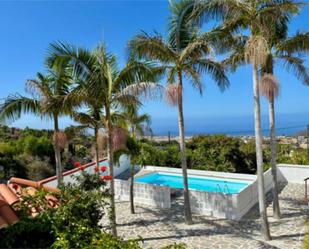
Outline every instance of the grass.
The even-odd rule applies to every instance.
[[[303,249],[309,249],[309,220],[307,220],[306,227],[307,227],[307,231],[305,236],[304,239],[303,245]]]

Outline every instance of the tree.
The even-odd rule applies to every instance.
[[[229,83],[221,64],[215,61],[209,56],[212,50],[205,37],[199,35],[196,29],[186,23],[192,6],[192,1],[184,0],[181,1],[170,1],[170,8],[171,14],[167,40],[158,34],[151,36],[143,32],[135,37],[129,42],[129,46],[131,53],[141,59],[152,60],[156,61],[164,72],[166,76],[168,84],[166,95],[168,102],[178,106],[178,119],[181,159],[182,170],[184,185],[184,201],[186,223],[191,225],[192,219],[189,196],[187,169],[185,142],[184,115],[183,110],[183,90],[184,78],[187,78],[190,83],[202,94],[201,74],[205,72],[210,74],[211,77],[217,82],[220,89],[224,89]]]
[[[268,102],[270,137],[271,161],[271,167],[273,182],[273,213],[275,218],[280,219],[280,210],[278,194],[277,167],[277,155],[275,125],[275,98],[278,97],[280,87],[278,81],[274,75],[274,67],[275,61],[282,62],[282,64],[288,71],[292,71],[298,79],[302,81],[304,84],[309,85],[309,76],[307,68],[303,65],[303,61],[301,57],[297,57],[296,53],[305,52],[309,50],[309,33],[298,33],[293,37],[287,38],[287,26],[283,26],[283,30],[279,30],[278,34],[275,33],[268,41],[268,52],[265,65],[263,65],[260,85],[261,93],[268,101]]]
[[[150,115],[146,113],[139,115],[136,106],[130,106],[124,116],[125,118],[124,123],[125,127],[131,135],[127,139],[126,146],[126,150],[123,152],[130,156],[131,163],[130,176],[130,210],[133,215],[135,213],[134,204],[134,185],[135,165],[140,162],[138,160],[140,153],[140,147],[137,140],[137,135],[143,136],[145,131],[151,131],[150,125],[151,121]]]
[[[256,154],[257,158],[257,166],[259,201],[259,205],[261,221],[261,231],[266,241],[271,239],[266,210],[266,201],[264,185],[263,170],[262,135],[261,131],[260,104],[259,77],[258,71],[265,63],[267,55],[267,39],[269,36],[269,30],[281,29],[281,27],[287,24],[292,14],[298,13],[300,4],[290,0],[269,0],[263,1],[247,0],[245,1],[231,0],[226,1],[216,0],[210,1],[197,1],[191,19],[202,22],[211,18],[222,20],[222,24],[217,30],[228,35],[221,42],[221,50],[227,52],[230,50],[231,53],[226,63],[231,65],[231,68],[235,70],[240,64],[251,63],[253,70],[253,85],[254,107],[255,129]],[[240,33],[242,30],[249,31],[249,35]]]
[[[115,138],[114,134],[115,128],[113,124],[112,111],[120,109],[130,105],[139,105],[141,103],[138,97],[141,93],[145,97],[154,94],[153,88],[158,88],[158,85],[154,83],[156,79],[151,66],[149,63],[142,63],[131,60],[120,70],[118,69],[116,56],[106,50],[105,45],[99,45],[92,51],[82,48],[77,48],[69,44],[55,43],[50,45],[51,62],[57,65],[63,61],[69,60],[72,68],[74,77],[81,81],[81,84],[87,84],[87,89],[93,97],[102,103],[102,108],[104,119],[102,126],[105,130],[107,135],[107,150],[110,174],[111,176],[110,186],[111,200],[111,226],[113,235],[117,236],[114,191],[114,142]],[[80,101],[85,103],[84,94],[84,88],[80,86],[80,94],[76,94],[72,101],[76,102]]]
[[[133,136],[136,138],[138,136],[143,136],[147,133],[152,133],[152,130],[150,126],[151,124],[151,117],[148,113],[140,114],[139,116],[137,108],[133,106],[130,106],[126,111],[125,115],[124,116],[125,118],[124,123],[126,127],[125,127],[131,134]]]
[[[62,181],[62,173],[63,169],[61,163],[61,147],[64,146],[65,140],[64,134],[60,132],[58,120],[60,116],[71,112],[71,106],[68,105],[65,100],[69,92],[69,87],[71,83],[71,79],[69,76],[70,73],[64,60],[56,66],[52,66],[47,62],[48,72],[47,76],[39,72],[36,79],[27,80],[26,87],[27,92],[31,94],[31,97],[27,97],[17,94],[8,96],[4,102],[0,107],[0,120],[8,120],[13,121],[21,117],[21,113],[26,114],[30,113],[53,120],[54,124],[54,135],[53,135],[57,177],[58,185],[60,185]]]

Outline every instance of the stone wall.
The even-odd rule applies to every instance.
[[[163,208],[171,208],[171,193],[169,187],[152,185],[150,184],[134,183],[134,201],[136,204],[156,207]],[[115,198],[122,201],[129,201],[130,182],[125,180],[115,179]]]
[[[197,214],[204,215],[208,215],[219,218],[223,218],[232,219],[233,215],[233,195],[221,193],[210,192],[194,190],[189,190],[190,196],[190,200],[191,208],[192,212]]]

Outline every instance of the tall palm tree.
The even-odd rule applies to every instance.
[[[265,240],[271,240],[266,210],[266,201],[264,185],[263,168],[262,142],[260,104],[259,77],[258,71],[263,64],[264,66],[267,56],[267,40],[269,36],[269,30],[281,29],[282,26],[287,25],[292,15],[298,13],[300,5],[291,0],[267,0],[263,1],[249,0],[237,1],[239,0],[230,0],[227,1],[217,0],[210,1],[196,1],[194,10],[191,16],[192,19],[201,23],[211,18],[223,20],[219,30],[223,33],[229,34],[220,42],[229,44],[234,43],[233,46],[222,45],[221,47],[224,52],[224,47],[231,50],[231,55],[225,62],[231,64],[233,69],[236,69],[240,64],[251,63],[253,71],[253,86],[254,108],[255,130],[256,155],[257,159],[257,169],[259,202],[259,206],[261,221],[261,231]],[[234,40],[230,35],[234,35]],[[248,36],[246,31],[249,31]]]
[[[185,142],[184,116],[183,109],[183,87],[185,78],[202,94],[201,74],[205,72],[210,74],[211,77],[217,82],[220,89],[224,89],[229,83],[221,64],[212,59],[210,55],[212,50],[205,37],[201,37],[197,31],[192,26],[188,25],[187,20],[190,12],[188,10],[192,9],[192,1],[184,0],[179,1],[170,1],[170,7],[171,15],[169,24],[168,37],[165,41],[162,36],[158,35],[150,36],[146,33],[142,33],[133,38],[129,43],[129,47],[132,54],[142,59],[148,59],[156,61],[162,69],[164,69],[168,84],[173,86],[168,87],[167,95],[172,104],[178,105],[178,115],[179,137],[181,156],[181,161],[184,189],[184,207],[186,223],[191,225],[192,219],[189,196]]]
[[[55,43],[50,45],[51,63],[56,65],[64,61],[69,60],[73,70],[73,75],[87,85],[87,89],[93,97],[102,103],[102,111],[105,118],[102,125],[105,129],[107,134],[107,150],[110,174],[111,176],[110,189],[111,197],[111,227],[113,235],[117,236],[114,192],[114,163],[113,132],[114,128],[112,120],[112,111],[123,108],[130,105],[140,105],[138,95],[143,94],[144,98],[154,94],[153,89],[158,89],[158,85],[154,83],[155,79],[152,68],[149,63],[142,63],[131,60],[120,70],[117,65],[117,60],[115,56],[107,51],[104,45],[99,45],[92,52],[82,48],[77,48],[69,44]],[[78,100],[84,101],[84,88],[80,87],[80,94],[75,95]]]
[[[308,69],[304,66],[302,57],[297,57],[297,53],[309,51],[309,33],[298,33],[293,37],[287,38],[287,26],[285,26],[283,31],[282,29],[279,34],[275,34],[273,38],[268,40],[268,45],[269,47],[266,62],[263,66],[260,85],[261,93],[268,101],[270,136],[271,162],[271,167],[273,182],[273,213],[275,218],[280,219],[280,210],[278,194],[277,167],[276,163],[277,155],[276,141],[275,124],[275,99],[279,93],[279,83],[274,74],[275,61],[280,62],[288,71],[292,70],[296,77],[304,83],[304,84],[309,85],[309,76]]]
[[[62,184],[62,172],[63,170],[61,162],[61,147],[64,146],[65,138],[64,133],[60,132],[59,125],[59,116],[71,113],[71,106],[64,101],[69,92],[69,87],[71,83],[70,73],[65,63],[61,63],[54,67],[48,68],[48,74],[44,75],[40,73],[37,74],[37,78],[35,79],[27,80],[26,87],[27,92],[31,94],[31,97],[26,97],[18,94],[14,95],[10,95],[0,107],[0,120],[9,120],[13,121],[20,118],[21,114],[31,113],[35,115],[52,119],[54,123],[54,146],[56,166],[56,170],[58,185]]]

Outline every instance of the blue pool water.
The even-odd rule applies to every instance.
[[[229,181],[208,177],[202,177],[188,176],[189,189],[206,191],[211,192],[217,192],[229,194],[233,194],[238,193],[244,188],[249,185],[249,183],[243,182],[239,182]],[[157,185],[164,186],[168,186],[172,188],[183,188],[183,179],[181,175],[161,173],[162,172],[156,172],[135,178],[135,182],[140,183],[144,183]]]

